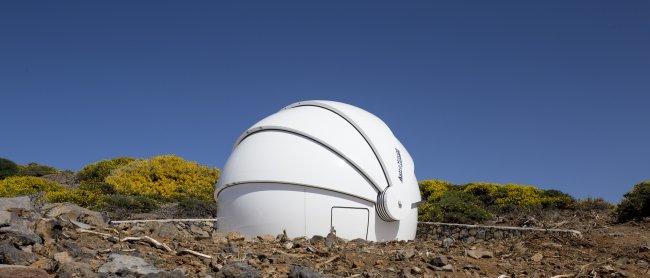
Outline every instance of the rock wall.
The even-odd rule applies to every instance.
[[[431,222],[418,222],[417,239],[426,240],[441,240],[449,238],[456,240],[461,240],[467,242],[495,240],[539,234],[551,235],[563,237],[582,237],[581,233],[575,230],[561,229],[551,229],[520,227],[476,225]],[[119,229],[123,229],[130,228],[134,231],[141,231],[155,234],[162,233],[162,236],[167,237],[181,233],[187,236],[209,237],[212,233],[216,232],[216,221],[209,219],[202,219],[198,220],[188,219],[176,219],[174,220],[152,221],[116,221],[112,223]]]
[[[427,239],[440,240],[450,238],[467,242],[472,242],[480,240],[498,240],[506,238],[518,237],[527,235],[540,234],[552,235],[564,237],[582,237],[581,233],[575,230],[559,229],[552,229],[534,228],[520,227],[498,226],[473,225],[465,224],[443,223],[435,222],[418,222],[417,239]]]

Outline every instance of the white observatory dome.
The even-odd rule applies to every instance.
[[[216,186],[215,197],[218,202],[218,229],[222,231],[236,231],[248,236],[253,236],[286,232],[290,237],[327,235],[333,227],[338,237],[349,239],[360,238],[373,241],[400,240],[410,240],[415,238],[417,219],[417,206],[421,199],[411,156],[383,121],[362,109],[344,103],[317,100],[294,103],[271,115],[252,126],[239,137]]]

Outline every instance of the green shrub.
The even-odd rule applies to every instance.
[[[63,186],[55,182],[46,180],[42,178],[37,177],[21,176],[12,176],[0,181],[0,197],[12,197],[26,195],[31,195],[39,192],[43,192],[58,191],[63,189]]]
[[[477,183],[470,183],[463,186],[463,191],[471,194],[475,196],[486,206],[491,206],[495,204],[497,197],[497,193],[499,189],[504,186],[497,184],[493,183],[479,182]]]
[[[28,176],[41,177],[46,175],[58,173],[59,171],[55,168],[53,167],[32,162],[33,163],[28,163],[27,165],[19,166],[19,171],[18,175],[23,176]]]
[[[207,167],[194,162],[187,161],[179,157],[172,155],[164,155],[145,160],[134,161],[113,171],[105,180],[107,184],[112,184],[118,193],[126,195],[133,195],[146,196],[166,201],[177,201],[191,198],[213,203],[214,184],[219,177],[219,169]]]
[[[118,168],[128,164],[136,160],[136,159],[128,157],[120,157],[112,159],[99,161],[85,166],[77,175],[81,183],[103,183],[106,177],[110,175],[112,171]]]
[[[482,207],[483,205],[477,197],[462,191],[456,190],[446,191],[441,198],[439,202],[440,209],[442,212],[442,221],[454,223],[468,223],[482,221],[490,218],[491,216],[489,212]]]
[[[0,180],[5,178],[11,176],[17,175],[19,171],[19,166],[11,160],[3,158],[0,158]]]
[[[542,199],[542,207],[546,208],[569,209],[575,208],[576,204],[576,200],[571,196],[565,193],[558,190],[544,190],[541,195]]]
[[[114,194],[110,195],[106,195],[103,200],[103,208],[112,211],[123,211],[138,212],[143,213],[150,212],[158,208],[159,208],[160,203],[157,199],[147,196],[133,196],[118,194]]]
[[[438,201],[425,203],[425,208],[420,217],[420,221],[439,221],[455,223],[469,223],[482,221],[490,218],[491,214],[483,208],[483,205],[479,199],[475,196],[460,190],[449,190],[444,192]]]
[[[98,183],[84,183],[78,186],[78,189],[96,192],[99,194],[106,195],[115,194],[117,193],[115,189],[112,185],[106,183],[100,182]]]
[[[629,192],[625,194],[623,199],[616,209],[617,220],[620,222],[624,222],[628,221],[641,219],[645,217],[650,217],[650,181],[644,181],[634,186],[634,188]]]
[[[589,198],[578,200],[575,205],[576,209],[583,210],[610,210],[614,208],[614,205],[606,201],[602,198],[593,198],[589,197]]]
[[[421,197],[425,202],[419,207],[418,211],[419,219],[422,221],[439,221],[442,217],[441,213],[440,208],[436,203],[440,200],[444,193],[453,188],[453,186],[451,183],[441,180],[435,179],[430,180],[426,180],[419,182],[419,186]]]

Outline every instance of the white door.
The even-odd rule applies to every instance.
[[[331,227],[335,229],[338,237],[350,240],[359,238],[363,239],[367,239],[369,215],[369,212],[367,208],[341,207],[332,207],[331,212]]]

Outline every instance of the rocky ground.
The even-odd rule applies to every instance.
[[[156,222],[110,225],[103,214],[68,204],[36,204],[28,197],[0,198],[0,264],[0,277],[264,277],[531,277],[650,277],[650,221],[617,225],[609,224],[607,213],[591,212],[575,212],[571,215],[553,213],[520,219],[512,218],[497,220],[501,224],[522,221],[543,226],[579,229],[583,238],[533,235],[490,241],[476,240],[470,243],[451,238],[435,239],[421,234],[416,241],[402,242],[371,243],[362,240],[344,241],[331,234],[326,237],[301,238],[289,239],[282,235],[272,235],[247,239],[237,234],[222,234],[215,231],[212,222]]]

